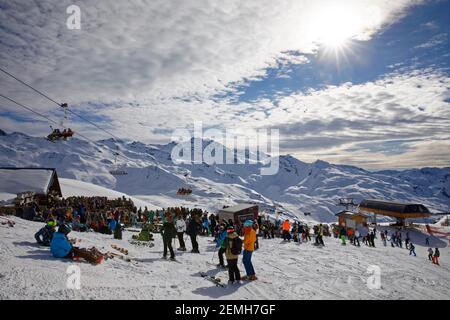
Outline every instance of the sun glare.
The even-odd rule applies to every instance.
[[[317,42],[322,45],[329,48],[339,48],[344,47],[349,40],[358,33],[361,26],[358,14],[350,7],[337,6],[328,6],[320,10],[314,18],[314,25],[313,29],[315,33],[315,37]]]

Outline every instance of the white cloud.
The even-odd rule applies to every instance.
[[[261,127],[280,128],[285,149],[306,160],[312,160],[318,157],[331,161],[364,164],[370,156],[369,167],[396,164],[400,157],[412,165],[432,160],[433,154],[426,154],[434,148],[436,157],[446,156],[445,146],[450,135],[448,99],[449,80],[447,75],[436,71],[424,70],[402,74],[392,74],[378,81],[357,85],[347,84],[246,103],[230,98],[219,99],[212,96],[223,91],[232,91],[237,94],[237,85],[264,76],[270,67],[280,67],[279,77],[287,77],[290,73],[286,66],[308,62],[304,55],[316,52],[319,39],[333,24],[317,26],[317,21],[324,21],[336,1],[326,0],[302,1],[298,0],[196,1],[78,1],[82,16],[82,31],[66,30],[66,8],[72,1],[41,1],[33,6],[26,0],[12,2],[0,0],[0,59],[4,67],[48,93],[57,100],[69,102],[79,112],[107,119],[101,124],[118,135],[138,140],[166,142],[172,129],[190,127],[199,119],[208,127],[251,129]],[[404,15],[407,9],[421,1],[342,0],[339,5],[350,10],[356,22],[345,27],[346,36],[364,41]],[[31,92],[2,76],[1,81],[2,92],[45,112],[56,108]],[[365,149],[357,144],[388,141],[393,139],[410,141],[404,153],[394,157]],[[95,138],[96,131],[83,124],[73,123],[72,128]],[[0,128],[11,129],[22,125],[2,117]],[[43,128],[40,124],[22,131],[42,133]],[[337,25],[349,15],[338,15],[333,20]],[[1,100],[0,108],[11,105]],[[86,102],[99,102],[95,106]]]
[[[322,33],[332,30],[348,20],[348,15],[334,15],[334,25],[326,24],[326,14],[336,7],[336,2],[329,0],[282,0],[275,2],[271,0],[187,1],[154,0],[150,1],[76,1],[81,9],[82,30],[68,30],[65,23],[67,16],[65,9],[72,1],[40,1],[32,6],[28,0],[15,1],[0,1],[2,9],[0,24],[0,57],[8,69],[62,100],[66,100],[74,104],[89,101],[111,102],[165,98],[196,95],[207,96],[221,90],[228,90],[230,85],[263,76],[266,68],[275,65],[280,58],[301,64],[300,56],[286,55],[287,51],[313,52]],[[354,22],[346,32],[350,37],[367,40],[384,25],[396,20],[414,1],[341,0],[339,4],[345,14],[349,9]]]

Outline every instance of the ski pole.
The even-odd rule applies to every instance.
[[[217,245],[214,250],[213,255],[211,261],[212,264],[214,259],[214,258],[216,250],[217,250]]]

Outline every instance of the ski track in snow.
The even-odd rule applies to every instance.
[[[325,237],[325,247],[315,247],[310,243],[280,243],[281,239],[260,239],[260,249],[253,254],[254,267],[260,280],[228,285],[223,289],[200,277],[199,272],[203,271],[218,277],[226,284],[228,278],[227,271],[209,265],[218,261],[211,238],[199,237],[201,255],[189,253],[190,241],[187,241],[188,252],[176,252],[178,263],[162,259],[162,238],[155,233],[155,246],[151,248],[133,246],[128,241],[133,233],[124,231],[124,240],[115,240],[109,235],[73,232],[69,235],[82,241],[78,244],[83,247],[97,246],[102,252],[113,251],[110,244],[116,244],[129,250],[129,255],[134,261],[130,263],[116,258],[108,260],[97,266],[81,262],[74,263],[81,268],[81,290],[66,289],[67,274],[66,270],[73,262],[52,258],[48,248],[37,246],[32,235],[44,224],[11,217],[16,223],[15,227],[0,226],[0,299],[212,299],[236,299],[240,300],[255,299],[448,299],[450,292],[449,246],[441,249],[440,267],[428,261],[426,248],[416,244],[417,257],[409,256],[409,251],[405,249],[384,247],[378,238],[374,249],[363,245],[359,248],[350,245],[342,246],[338,240],[331,237]],[[381,290],[368,289],[366,283],[369,276],[366,272],[368,265],[378,265],[381,269]],[[241,255],[238,264],[242,276],[245,271]],[[174,249],[179,245],[174,241]]]

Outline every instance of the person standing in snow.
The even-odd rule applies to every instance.
[[[180,247],[176,250],[182,251],[186,251],[186,249],[184,239],[184,234],[186,231],[186,224],[181,214],[180,213],[177,217],[177,219],[175,225],[179,242]]]
[[[219,232],[216,244],[216,248],[219,248],[218,252],[219,262],[218,267],[222,267],[225,268],[224,260],[223,256],[226,250],[225,246],[226,246],[225,238],[226,239],[228,235],[228,234],[227,230],[224,225],[220,225],[219,230]],[[234,227],[232,230],[233,230],[234,233]]]
[[[286,219],[282,225],[282,229],[283,241],[289,241],[290,243],[290,231],[291,227],[290,223],[288,219]]]
[[[432,248],[428,248],[428,259],[431,261],[433,261],[433,250]]]
[[[375,234],[372,230],[368,236],[369,246],[371,247],[375,247],[375,241],[374,243],[375,235]]]
[[[405,243],[405,247],[407,250],[410,242],[409,233],[410,232],[407,232],[406,235]]]
[[[344,227],[342,226],[340,231],[340,235],[341,243],[342,245],[346,245],[346,240],[345,240],[347,233]]]
[[[163,241],[164,250],[163,253],[163,258],[166,259],[167,257],[167,252],[169,248],[170,254],[170,258],[171,260],[175,260],[175,256],[174,251],[172,245],[172,240],[175,236],[176,234],[176,230],[173,221],[173,217],[171,213],[167,212],[165,218],[163,222],[162,230],[161,230]]]
[[[194,214],[195,215],[192,215],[187,226],[187,228],[186,232],[190,237],[192,245],[192,249],[191,252],[194,253],[200,253],[199,250],[198,246],[197,237],[198,234],[201,229],[201,225],[199,220],[200,220],[198,216]]]
[[[247,279],[252,281],[257,279],[251,260],[254,249],[255,248],[256,234],[255,230],[253,228],[253,221],[247,220],[244,224],[244,240],[243,263],[246,270],[246,276],[242,279]]]
[[[439,261],[438,260],[440,256],[440,253],[438,249],[439,248],[435,248],[435,252],[434,253],[432,262],[435,264],[439,265]]]
[[[408,254],[410,255],[414,254],[414,256],[416,256],[415,249],[415,247],[412,242],[411,242],[409,246],[410,253]]]
[[[355,232],[354,239],[354,243],[352,243],[356,246],[360,247],[360,243],[359,240],[360,234],[359,230],[356,229]]]
[[[317,231],[316,243],[319,245],[325,246],[324,245],[323,237],[324,229],[322,224],[319,224]]]
[[[227,261],[229,278],[229,282],[233,283],[235,281],[240,281],[241,279],[240,272],[238,268],[238,257],[242,250],[242,241],[239,237],[237,233],[235,232],[234,227],[230,226],[227,230],[223,230],[227,233],[227,235],[223,242],[224,250]]]

